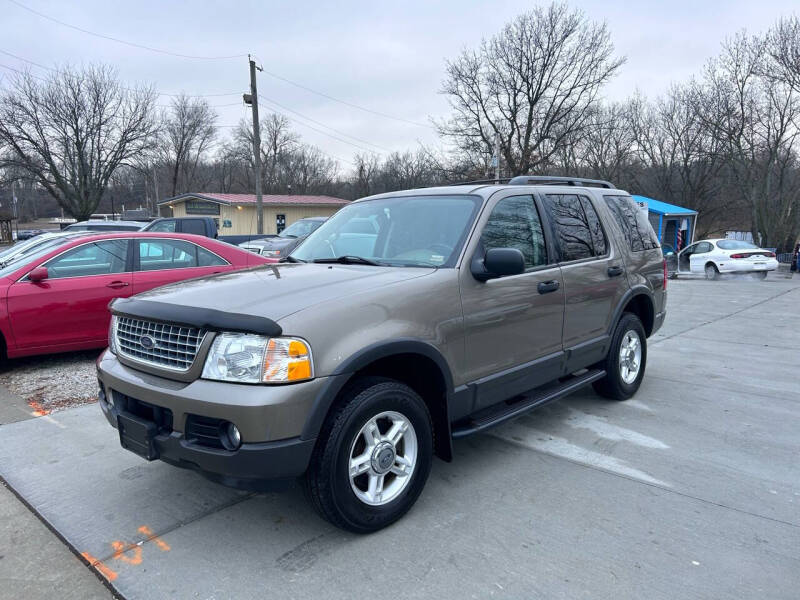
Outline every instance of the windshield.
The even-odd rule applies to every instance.
[[[283,238],[296,238],[306,236],[317,228],[322,224],[322,221],[308,220],[301,220],[296,222],[284,230],[278,235]]]
[[[759,248],[751,243],[745,241],[735,240],[722,240],[717,242],[717,246],[722,249],[729,250],[733,250],[754,249]]]
[[[453,265],[480,204],[480,198],[472,196],[408,196],[356,202],[340,210],[315,231],[291,254],[292,258],[304,261],[328,260],[340,257],[354,257],[389,266],[436,267]]]
[[[71,236],[51,238],[48,242],[31,249],[28,253],[13,257],[11,261],[7,265],[3,265],[0,269],[0,277],[4,277],[20,269],[24,266],[34,262],[50,252],[57,247],[66,244],[75,238]]]
[[[42,239],[35,237],[28,240],[18,242],[11,246],[0,251],[0,262],[3,262],[4,258],[11,254],[15,254],[37,244],[41,243]]]

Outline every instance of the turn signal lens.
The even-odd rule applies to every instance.
[[[267,382],[293,382],[305,380],[312,378],[313,374],[311,352],[309,346],[302,340],[294,338],[270,338],[264,360],[264,367],[262,381]]]

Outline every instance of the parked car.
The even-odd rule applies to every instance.
[[[70,234],[62,235],[23,258],[0,268],[0,328],[2,348],[6,357],[15,357],[105,347],[110,317],[107,306],[112,299],[130,296],[168,283],[214,273],[223,273],[270,261],[222,242],[192,235],[123,232],[100,234]],[[181,354],[186,340],[179,335],[171,339],[169,353]]]
[[[202,217],[192,216],[190,217],[170,217],[157,219],[148,224],[142,231],[191,233],[217,239],[235,245],[255,240],[277,237],[273,234],[253,234],[219,235],[218,230],[217,219],[210,217]]]
[[[215,220],[210,217],[172,217],[156,219],[147,224],[141,231],[180,233],[185,233],[199,235],[216,239],[218,236],[218,228]]]
[[[47,231],[43,229],[31,229],[29,230],[19,230],[16,234],[16,239],[21,241],[22,240],[27,240],[39,235],[46,233]]]
[[[239,244],[241,248],[269,257],[278,258],[286,256],[310,234],[326,221],[328,217],[307,217],[297,221],[276,236],[272,237],[253,240]]]
[[[60,239],[71,236],[73,237],[86,235],[86,232],[61,232],[51,233],[47,232],[17,243],[0,251],[0,267],[7,265],[14,261],[18,260],[48,245],[58,244]]]
[[[665,319],[667,278],[660,245],[646,217],[628,194],[608,183],[568,178],[517,177],[505,185],[474,184],[393,192],[359,200],[339,210],[278,265],[176,284],[111,303],[110,347],[98,360],[100,407],[125,447],[145,458],[196,470],[223,484],[257,489],[302,475],[316,510],[335,525],[358,532],[376,531],[401,517],[414,503],[426,482],[434,453],[451,461],[451,439],[474,434],[590,384],[607,398],[624,400],[635,394],[645,373],[648,339]],[[175,334],[186,340],[179,354],[169,353]]]
[[[759,247],[747,241],[728,239],[709,239],[692,244],[678,253],[677,268],[676,275],[687,274],[704,274],[707,279],[712,280],[718,279],[721,273],[753,273],[764,280],[767,276],[768,272],[776,270],[779,266],[774,252]]]
[[[106,220],[90,220],[74,223],[64,227],[62,231],[90,231],[103,232],[126,231],[140,231],[145,225],[145,223],[136,221]]]

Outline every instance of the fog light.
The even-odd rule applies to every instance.
[[[241,444],[241,435],[237,427],[232,423],[228,422],[224,427],[224,431],[222,436],[223,445],[229,450],[235,450],[239,448]]]

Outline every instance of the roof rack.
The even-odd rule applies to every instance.
[[[446,185],[451,186],[462,185],[479,184],[485,184],[506,183],[510,182],[511,178],[489,178],[485,179],[453,182]]]
[[[616,189],[614,185],[608,181],[583,178],[559,176],[541,176],[521,175],[508,180],[508,185],[557,185],[580,186],[593,186],[611,189]]]

